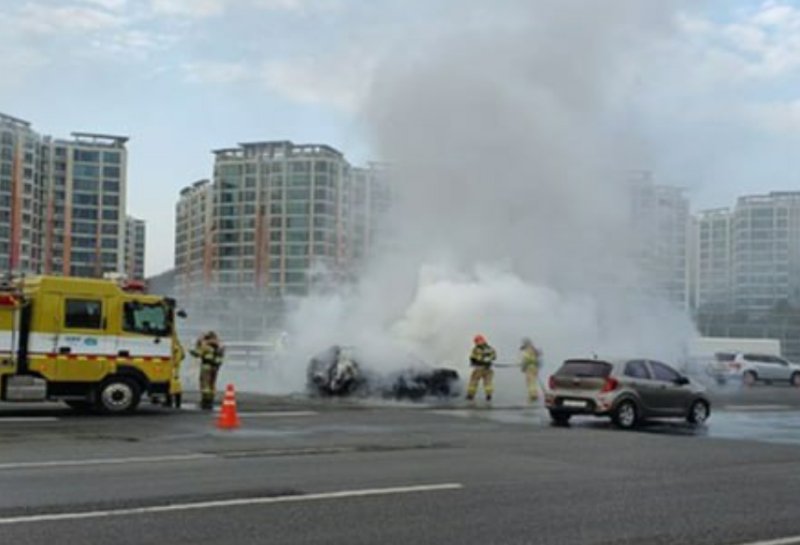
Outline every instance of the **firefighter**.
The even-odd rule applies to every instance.
[[[213,409],[215,394],[217,376],[221,365],[224,353],[224,349],[216,333],[211,330],[198,339],[192,352],[193,356],[199,358],[201,366],[200,377],[201,403],[201,409],[208,410]]]
[[[483,335],[476,335],[474,338],[474,345],[470,357],[470,363],[472,371],[467,391],[467,400],[473,400],[478,388],[480,382],[482,379],[487,402],[491,401],[494,388],[493,383],[493,374],[492,365],[496,358],[496,352],[488,343]]]
[[[540,366],[540,352],[534,345],[530,338],[526,337],[522,339],[520,349],[520,366],[521,370],[525,375],[529,399],[531,403],[535,402],[538,398],[538,378]]]

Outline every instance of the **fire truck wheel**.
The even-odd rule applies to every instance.
[[[115,376],[107,379],[101,384],[97,392],[97,406],[100,411],[106,413],[117,414],[133,412],[137,407],[140,401],[141,395],[141,389],[138,383],[134,380],[130,378],[122,376]]]

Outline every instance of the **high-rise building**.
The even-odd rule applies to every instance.
[[[793,306],[800,306],[800,192],[772,192],[766,195],[745,196],[738,199],[731,224],[733,302],[736,309],[757,312],[768,311],[780,303],[787,303]]]
[[[211,182],[205,178],[182,190],[176,207],[175,244],[175,279],[176,295],[183,299],[201,295],[211,284],[211,216],[213,199]]]
[[[144,280],[145,266],[145,249],[146,227],[145,221],[143,220],[128,216],[126,221],[125,238],[126,236],[125,247],[125,271],[127,278],[135,280]]]
[[[308,294],[312,287],[323,288],[345,275],[350,264],[351,247],[350,186],[349,165],[340,152],[326,145],[296,145],[290,142],[245,143],[236,148],[215,151],[215,157],[212,212],[211,257],[212,264],[211,283],[221,294],[232,295],[257,291],[273,297]]]
[[[695,243],[695,254],[696,266],[694,284],[695,293],[694,298],[696,308],[719,312],[728,311],[731,307],[731,273],[733,261],[731,235],[732,211],[726,208],[701,211],[696,218]]]
[[[698,240],[697,323],[703,335],[781,339],[783,354],[794,359],[800,356],[800,192],[772,192],[765,195],[744,196],[739,198],[733,210],[717,210],[701,213],[699,220]]]
[[[17,273],[35,273],[41,269],[43,260],[41,235],[42,221],[42,202],[44,194],[44,183],[39,169],[41,145],[39,135],[32,130],[30,123],[7,115],[0,114],[0,271],[9,271]]]
[[[382,235],[376,218],[388,208],[389,196],[384,167],[374,164],[362,170],[351,167],[341,152],[327,145],[309,144],[297,145],[287,140],[240,144],[237,148],[216,150],[213,180],[202,180],[182,190],[176,208],[176,244],[175,249],[176,295],[208,327],[218,328],[235,337],[246,338],[260,336],[279,319],[290,297],[328,290],[343,282],[350,282]]]
[[[698,216],[698,259],[697,306],[704,311],[723,312],[735,311],[759,314],[770,310],[783,301],[793,306],[800,304],[800,192],[773,192],[766,195],[743,196],[739,198],[734,210],[720,209],[701,212]]]
[[[72,133],[73,140],[44,138],[42,171],[45,177],[48,204],[44,225],[45,273],[87,277],[99,277],[108,272],[120,273],[125,271],[125,209],[127,160],[126,137],[87,133]]]
[[[366,261],[367,257],[373,255],[387,242],[386,229],[386,222],[391,203],[391,193],[388,179],[389,171],[386,165],[371,163],[365,168],[351,168],[352,184],[353,236],[352,245],[352,256],[357,267],[361,265]]]
[[[125,271],[125,208],[127,160],[126,137],[87,133],[72,133],[72,139],[55,139],[35,133],[28,122],[0,114],[0,268],[17,273],[38,273],[98,277],[108,272],[120,273]]]
[[[652,289],[655,293],[680,306],[687,308],[690,300],[689,287],[688,239],[690,228],[689,203],[682,189],[678,187],[654,184],[650,173],[645,171],[630,174],[628,179],[631,202],[631,216],[632,232],[636,236],[633,255],[642,275],[643,285]]]

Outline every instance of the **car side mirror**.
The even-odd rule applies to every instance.
[[[687,377],[683,376],[679,376],[675,381],[676,384],[681,386],[690,384],[690,380]]]
[[[181,309],[179,309],[176,314],[177,316],[178,317],[184,319],[188,317],[188,315],[185,310]]]

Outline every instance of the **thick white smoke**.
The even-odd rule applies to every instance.
[[[268,391],[301,390],[307,358],[332,344],[358,345],[371,367],[390,369],[406,353],[414,353],[433,364],[450,364],[465,374],[472,335],[481,332],[498,350],[501,361],[515,361],[520,337],[530,335],[543,350],[550,369],[565,357],[642,354],[675,358],[692,327],[684,313],[647,295],[650,280],[642,275],[632,255],[637,241],[630,229],[630,201],[625,188],[625,170],[639,166],[642,158],[632,153],[634,138],[620,122],[629,85],[655,39],[669,31],[674,4],[622,0],[614,2],[506,1],[499,6],[464,0],[448,28],[410,38],[379,67],[365,115],[377,154],[392,165],[394,204],[386,253],[378,257],[353,293],[304,300],[288,322],[293,346],[283,365],[266,381]],[[522,386],[518,392],[496,394],[522,398]]]

